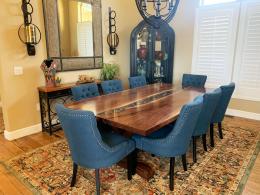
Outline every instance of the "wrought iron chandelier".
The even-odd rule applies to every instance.
[[[157,28],[159,27],[159,21],[153,19],[160,19],[168,23],[173,19],[177,10],[179,3],[180,0],[136,0],[136,4],[139,11],[144,20],[151,25]],[[152,12],[156,12],[154,14],[150,13]]]

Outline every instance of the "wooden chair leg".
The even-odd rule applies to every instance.
[[[75,163],[73,163],[73,173],[71,183],[71,187],[74,187],[75,186],[77,173],[78,165]]]
[[[204,134],[203,136],[202,134],[202,139],[204,151],[207,151],[207,145],[206,134]]]
[[[218,127],[219,135],[220,139],[223,139],[222,124],[221,121],[219,124],[218,122]]]
[[[187,171],[187,167],[186,154],[183,154],[182,157],[182,162],[184,171]]]
[[[96,184],[96,191],[97,195],[100,195],[100,180],[99,173],[99,169],[97,169],[95,170]]]
[[[133,164],[132,175],[135,175],[136,174],[137,162],[138,149],[135,149],[133,153]]]
[[[134,156],[134,152],[130,153],[127,157],[127,170],[128,180],[131,180],[132,178],[133,171],[134,165],[134,158],[133,160]]]
[[[196,149],[196,136],[193,136],[193,162],[196,163],[197,162]]]
[[[175,157],[171,157],[170,160],[170,171],[169,186],[170,190],[173,191],[174,189],[174,171],[175,161]]]
[[[210,124],[210,139],[211,147],[214,147],[214,124]]]

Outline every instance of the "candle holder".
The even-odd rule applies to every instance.
[[[119,37],[116,32],[116,19],[115,21],[116,16],[116,12],[110,8],[109,9],[109,33],[107,37],[107,42],[110,48],[110,54],[112,55],[116,55],[117,51],[117,48],[119,44]]]
[[[27,51],[29,56],[33,56],[36,54],[35,45],[37,45],[41,40],[41,32],[39,28],[34,24],[32,22],[33,7],[29,0],[22,0],[22,4],[21,8],[23,13],[24,19],[24,24],[21,25],[18,30],[18,34],[19,38],[27,47]],[[22,33],[23,30],[23,34]],[[38,37],[37,35],[38,33]]]

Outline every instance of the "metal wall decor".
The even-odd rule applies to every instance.
[[[176,13],[179,3],[180,0],[136,0],[136,4],[139,11],[144,20],[149,24],[156,28],[159,28],[160,21],[159,21],[155,19],[159,19],[163,20],[168,23],[172,20]],[[148,11],[153,10],[154,10],[155,13],[151,13]]]
[[[117,48],[119,44],[119,37],[117,33],[116,32],[116,19],[115,21],[116,15],[116,13],[113,9],[112,11],[110,6],[109,9],[109,33],[107,37],[107,42],[110,48],[110,54],[112,55],[116,55],[117,51]]]
[[[36,54],[35,45],[37,45],[41,40],[41,32],[39,28],[34,24],[32,22],[33,7],[29,0],[22,0],[22,4],[21,8],[23,13],[24,19],[24,24],[23,24],[19,27],[18,34],[19,38],[27,47],[27,51],[29,56],[33,56]]]

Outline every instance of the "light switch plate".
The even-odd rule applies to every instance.
[[[14,75],[19,76],[19,75],[23,75],[23,67],[21,66],[14,66]]]

